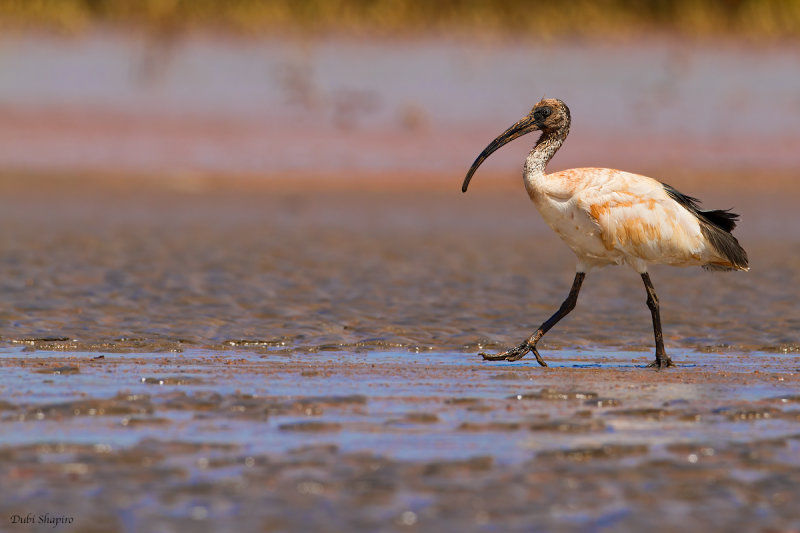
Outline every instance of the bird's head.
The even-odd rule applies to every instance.
[[[466,192],[470,181],[477,169],[490,155],[501,147],[519,137],[536,130],[548,133],[562,130],[566,131],[569,127],[570,115],[569,109],[563,101],[556,99],[543,99],[533,107],[529,113],[506,130],[490,143],[475,160],[465,177],[462,187],[462,192]]]

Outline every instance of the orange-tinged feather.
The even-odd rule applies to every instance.
[[[668,195],[660,182],[647,177],[613,169],[591,168],[580,168],[548,174],[526,174],[526,188],[548,224],[560,235],[581,260],[590,264],[603,264],[627,262],[642,271],[647,263],[662,263],[681,266],[728,263],[706,241],[695,216]]]

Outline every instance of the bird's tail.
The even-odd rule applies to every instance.
[[[717,210],[713,211],[698,211],[698,217],[702,233],[712,246],[726,261],[712,262],[702,265],[705,270],[723,271],[738,270],[745,271],[749,270],[749,263],[747,254],[738,241],[730,232],[735,226],[738,215],[725,210]]]
[[[724,271],[738,270],[745,271],[749,270],[749,263],[747,254],[738,241],[730,232],[736,227],[739,215],[728,210],[701,210],[697,199],[683,194],[667,184],[662,184],[668,195],[686,208],[698,219],[703,235],[721,257],[721,261],[710,262],[702,266],[705,270]]]

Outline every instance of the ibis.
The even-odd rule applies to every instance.
[[[729,210],[703,210],[698,199],[686,195],[666,184],[646,176],[608,168],[576,168],[547,174],[546,166],[568,136],[571,120],[569,108],[562,100],[542,98],[529,113],[502,133],[487,146],[474,161],[463,181],[462,192],[466,192],[471,179],[482,162],[504,145],[530,132],[541,131],[540,136],[525,160],[523,175],[526,192],[546,222],[577,256],[576,272],[569,294],[556,312],[518,346],[497,354],[480,353],[485,360],[517,361],[531,351],[540,365],[548,366],[537,350],[537,343],[551,328],[573,310],[586,275],[594,267],[627,264],[642,277],[647,296],[646,303],[651,313],[655,342],[655,360],[648,366],[660,369],[675,365],[664,349],[658,298],[648,272],[648,265],[697,266],[713,271],[745,271],[749,270],[747,254],[732,233],[739,216]]]

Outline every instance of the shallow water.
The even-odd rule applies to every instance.
[[[727,530],[767,527],[790,529],[800,521],[793,507],[800,478],[798,387],[800,360],[796,355],[685,353],[686,363],[666,373],[640,368],[651,356],[646,352],[558,350],[547,370],[530,361],[486,364],[462,352],[328,352],[296,355],[188,350],[181,353],[110,354],[27,351],[15,347],[1,352],[0,425],[4,436],[0,452],[0,510],[5,518],[29,512],[72,520],[58,527],[64,531],[395,531],[455,528],[461,531],[530,531],[531,523],[548,531],[582,531],[613,527],[615,531]],[[41,532],[51,525],[27,526]]]
[[[419,354],[385,351],[356,354],[349,351],[288,355],[188,350],[180,354],[147,353],[112,354],[32,352],[16,349],[0,354],[4,371],[2,396],[6,429],[5,445],[14,447],[56,441],[65,444],[98,444],[116,449],[130,446],[145,438],[234,443],[254,454],[283,453],[302,445],[328,443],[347,453],[382,450],[393,458],[408,460],[457,460],[479,455],[495,456],[499,434],[513,434],[495,460],[502,463],[517,463],[530,457],[531,450],[558,449],[587,440],[597,444],[628,442],[660,445],[699,438],[728,440],[737,431],[749,440],[751,427],[741,425],[751,418],[731,416],[746,402],[788,408],[796,404],[795,374],[800,373],[800,357],[760,353],[724,355],[689,352],[680,367],[681,380],[669,379],[643,370],[650,357],[646,352],[604,350],[586,351],[561,350],[554,356],[549,370],[540,369],[535,361],[483,363],[478,358],[458,352],[430,352]],[[773,424],[762,423],[759,438],[792,435],[799,430],[776,412],[756,408],[754,419],[781,419]],[[622,416],[613,425],[569,422],[562,427],[549,420],[556,416],[591,418],[591,407],[608,416]],[[716,378],[708,387],[691,381],[724,368],[730,375],[764,374],[753,379]],[[532,424],[538,430],[565,434],[540,443],[519,432]],[[676,421],[672,432],[649,432],[650,423],[667,417]],[[520,419],[520,409],[507,406],[547,406]],[[564,389],[563,374],[572,368],[577,379]],[[465,445],[461,431],[475,433]],[[591,439],[575,438],[575,434],[591,433]],[[582,407],[590,410],[583,415],[573,413]],[[636,410],[620,409],[635,404]]]

